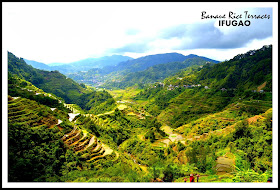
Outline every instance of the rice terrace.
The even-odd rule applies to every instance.
[[[270,187],[276,185],[278,175],[274,157],[278,152],[274,149],[277,118],[273,116],[278,105],[273,104],[275,88],[272,67],[277,46],[272,35],[272,8],[268,6],[246,9],[242,7],[233,8],[232,12],[237,14],[270,15],[264,19],[248,18],[251,24],[247,26],[218,26],[218,18],[209,18],[201,19],[201,13],[206,10],[188,3],[116,3],[57,3],[46,2],[41,5],[34,3],[4,3],[5,27],[5,38],[10,46],[5,54],[7,67],[7,91],[3,105],[7,110],[7,124],[3,126],[3,137],[7,138],[7,161],[4,181],[6,186],[32,187],[41,184],[62,187],[86,186],[92,188],[110,186],[114,188],[128,185],[136,188],[144,186],[155,187],[221,187]],[[209,8],[207,14],[227,16],[228,10],[224,5],[216,13],[206,1]],[[53,13],[47,14],[43,4]]]

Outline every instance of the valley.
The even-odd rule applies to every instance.
[[[249,52],[224,62],[219,62],[195,55],[184,56],[180,54],[161,54],[123,61],[109,68],[95,69],[84,72],[79,71],[66,76],[57,71],[43,71],[26,64],[22,58],[18,58],[9,51],[8,100],[8,142],[9,154],[8,177],[10,182],[149,182],[159,181],[181,183],[192,174],[200,174],[200,182],[265,182],[272,174],[272,46],[266,46],[255,51],[252,56]],[[97,76],[106,78],[99,87],[80,81]],[[117,57],[125,60],[129,57]]]

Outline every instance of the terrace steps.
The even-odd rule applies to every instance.
[[[89,163],[92,163],[103,158],[105,158],[105,156],[111,155],[114,151],[111,149],[106,145],[102,143],[93,135],[83,131],[76,126],[75,126],[72,131],[66,134],[62,137],[62,139],[66,147],[70,148],[74,148],[73,149],[76,154],[80,154],[82,159],[83,160]],[[118,154],[115,154],[115,158],[116,156]],[[116,160],[117,158],[113,159]]]

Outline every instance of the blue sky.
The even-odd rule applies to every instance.
[[[187,55],[192,53],[221,61],[231,58],[237,54],[244,53],[249,50],[260,48],[264,45],[273,44],[273,7],[276,3],[190,3],[186,2],[168,3],[127,3],[123,2],[115,3],[63,3],[37,2],[21,3],[12,2],[2,3],[3,21],[3,39],[5,48],[20,57],[45,63],[61,62],[65,63],[93,57],[98,57],[116,54],[130,56],[134,58],[151,54],[175,52]],[[218,15],[227,14],[231,11],[237,14],[244,14],[245,10],[251,14],[270,15],[270,19],[250,19],[251,26],[228,26],[218,27],[218,19],[201,19],[202,10],[212,15]]]

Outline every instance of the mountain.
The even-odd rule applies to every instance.
[[[14,55],[10,52],[8,52],[8,71],[11,75],[15,75],[31,83],[35,86],[49,93],[53,93],[55,95],[64,99],[66,103],[76,104],[80,106],[84,109],[91,110],[91,112],[97,113],[108,110],[115,106],[115,103],[112,97],[108,92],[102,91],[97,92],[91,89],[87,88],[82,84],[78,84],[78,83],[62,74],[57,71],[45,71],[33,68],[33,67],[25,63],[24,58],[19,58]],[[102,106],[99,105],[102,104]]]
[[[203,69],[197,79],[199,81],[210,87],[218,89],[223,88],[253,89],[252,88],[258,89],[257,87],[265,82],[267,90],[272,90],[272,45],[268,46],[263,46],[261,49],[248,51],[248,52],[244,54],[240,54],[236,56],[232,59],[221,64],[217,64]]]
[[[84,71],[88,71],[89,69],[96,68],[102,68],[108,66],[108,67],[113,66],[119,63],[119,62],[126,61],[132,59],[131,57],[119,55],[113,55],[111,56],[106,56],[98,58],[90,58],[65,64],[58,63],[50,64],[49,64],[52,70],[57,70],[64,74],[75,73],[75,72]]]
[[[106,56],[98,58],[89,58],[78,61],[67,63],[56,63],[46,64],[32,60],[24,59],[25,62],[35,68],[44,70],[49,71],[54,71],[56,70],[64,74],[74,73],[77,72],[82,71],[86,71],[93,68],[102,68],[108,66],[114,66],[120,62],[121,62],[133,59],[133,58],[127,56],[117,55],[113,55],[111,56]]]
[[[150,67],[158,64],[162,64],[170,62],[183,61],[189,58],[197,57],[199,56],[191,54],[187,56],[177,53],[166,53],[164,54],[160,54],[150,55],[131,60],[126,61],[124,62],[120,62],[120,63],[113,67],[103,67],[104,73],[109,73],[115,71],[121,71],[126,70],[124,71],[131,72],[142,71]],[[205,58],[205,60],[210,61],[217,63],[219,61],[212,60],[208,58]]]
[[[53,71],[54,69],[48,65],[43,63],[31,60],[25,59],[23,60],[29,65],[30,65],[35,68],[48,71]]]
[[[70,63],[70,65],[77,66],[87,67],[91,67],[91,69],[93,65],[95,69],[96,68],[102,68],[106,66],[113,66],[121,62],[133,59],[133,58],[127,56],[117,55],[114,55],[110,56],[106,56],[99,58],[90,58],[79,61],[74,62]]]
[[[204,57],[192,54],[185,56],[181,54],[177,53],[168,53],[162,54],[150,55],[131,60],[125,62],[121,62],[115,66],[101,68],[95,69],[91,69],[86,72],[80,72],[69,74],[67,76],[79,82],[84,82],[89,85],[100,86],[107,88],[117,87],[121,87],[121,88],[133,85],[137,83],[142,84],[160,81],[169,76],[177,72],[181,69],[183,69],[193,65],[202,65],[208,62],[211,63],[218,63],[218,61],[214,60]]]
[[[142,84],[153,83],[162,81],[167,77],[169,77],[183,69],[186,69],[193,66],[199,66],[203,67],[203,65],[208,64],[215,64],[216,62],[217,61],[214,62],[208,58],[202,57],[195,55],[189,55],[184,61],[180,62],[172,62],[154,65],[142,71],[133,72],[129,72],[129,73],[124,75],[122,79],[120,79],[116,82],[110,82],[103,85],[101,86],[107,88],[111,86],[114,87],[124,88],[128,86],[132,86],[136,84]]]
[[[145,105],[148,112],[149,112],[158,117],[159,119],[175,128],[187,123],[206,114],[222,110],[231,103],[243,99],[257,98],[260,100],[271,101],[272,81],[272,46],[265,46],[258,50],[250,51],[244,54],[238,55],[231,60],[211,65],[209,64],[204,65],[203,68],[198,67],[191,70],[182,71],[175,75],[165,79],[162,85],[152,85],[136,96],[136,100],[149,100],[149,103]],[[251,108],[253,113],[255,108]]]

